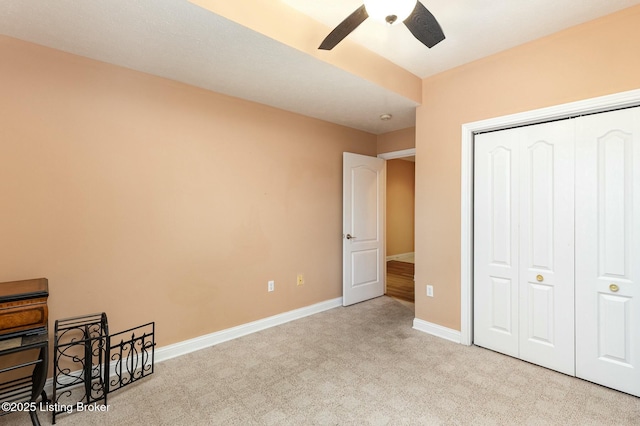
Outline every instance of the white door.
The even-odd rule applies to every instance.
[[[575,375],[574,320],[574,154],[575,123],[573,119],[521,127],[519,172],[520,178],[519,201],[519,347],[521,359],[571,375]]]
[[[518,293],[518,177],[517,168],[519,153],[518,128],[499,132],[476,135],[474,145],[475,155],[474,208],[474,344],[514,356],[519,356],[518,321],[519,312]]]
[[[346,306],[383,295],[385,288],[385,251],[384,247],[386,162],[382,159],[351,153],[343,153],[343,305]]]
[[[479,135],[475,137],[474,242],[474,343],[512,356],[569,374],[574,374],[573,211],[573,121],[559,121]]]
[[[640,107],[583,117],[579,120],[576,149],[576,376],[610,387],[640,396]]]

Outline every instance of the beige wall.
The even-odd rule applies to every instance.
[[[460,185],[461,125],[465,123],[604,95],[640,88],[640,5],[623,11],[561,32],[423,80],[423,105],[417,110],[416,143],[417,154],[416,173],[416,318],[460,330]],[[423,289],[426,284],[434,285],[435,298],[427,298]]]
[[[414,251],[414,221],[415,193],[415,162],[395,159],[387,161],[387,180],[386,193],[387,197],[386,220],[386,255],[390,256],[399,254],[410,253]]]
[[[377,140],[377,153],[379,154],[405,150],[415,148],[415,127],[408,128],[399,130],[378,135]]]
[[[39,277],[50,278],[50,327],[57,318],[106,311],[113,331],[156,320],[157,344],[162,346],[341,296],[342,151],[376,155],[376,136],[129,70],[0,36],[0,201],[0,282]],[[296,287],[296,273],[305,273],[305,286]],[[267,293],[267,280],[275,280],[275,292]]]

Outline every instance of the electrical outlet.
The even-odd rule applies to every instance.
[[[272,279],[271,281],[268,281],[268,292],[273,292],[275,288],[275,283]]]
[[[304,275],[302,274],[298,274],[297,277],[297,286],[301,286],[304,285]]]
[[[429,297],[434,297],[433,288],[433,286],[431,285],[427,285],[426,288],[426,295]]]

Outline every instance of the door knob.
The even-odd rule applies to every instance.
[[[618,292],[619,290],[619,286],[615,284],[610,284],[609,289],[613,292]]]
[[[544,279],[545,278],[541,275],[537,275],[536,278],[538,282],[542,282]]]
[[[348,235],[347,233],[346,238],[350,240],[350,239],[354,239],[357,237],[351,236],[349,233]]]

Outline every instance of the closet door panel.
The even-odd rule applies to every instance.
[[[518,131],[508,130],[500,132],[478,135],[475,139],[474,264],[474,343],[512,356],[518,356],[518,215],[518,201],[517,197],[518,185],[517,169],[519,153]]]
[[[579,377],[635,395],[640,395],[640,107],[578,118],[578,135],[576,153],[576,372]]]
[[[574,217],[574,120],[564,120],[520,128],[522,140],[519,169],[520,178],[519,241],[520,330],[519,335],[520,358],[571,375],[575,374],[574,351],[574,235],[573,231]]]

